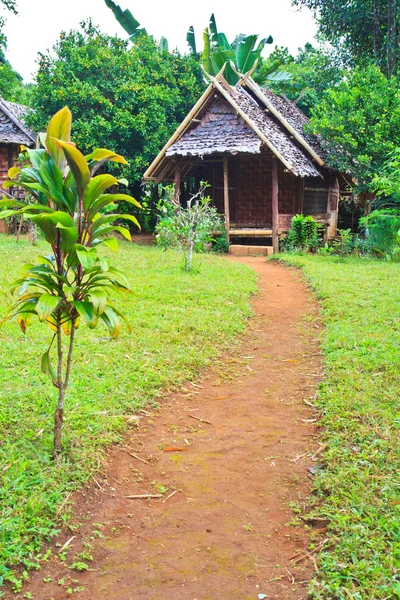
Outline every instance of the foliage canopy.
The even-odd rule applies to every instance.
[[[177,52],[162,52],[156,43],[148,36],[139,36],[132,48],[128,50],[128,42],[101,33],[91,22],[83,23],[81,30],[62,34],[54,47],[55,57],[49,53],[40,55],[37,82],[32,98],[33,112],[29,120],[30,127],[37,131],[43,130],[51,115],[67,103],[74,117],[73,134],[79,147],[88,152],[94,146],[106,146],[116,152],[125,156],[129,164],[119,166],[117,171],[137,187],[145,169],[197,100],[204,87],[200,66],[191,57],[183,57]]]

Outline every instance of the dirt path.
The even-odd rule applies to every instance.
[[[292,271],[280,265],[269,263],[263,258],[238,259],[254,268],[259,275],[260,291],[254,299],[255,316],[242,342],[224,362],[224,369],[218,368],[193,385],[188,383],[179,395],[167,398],[159,410],[141,418],[138,431],[131,434],[125,449],[115,448],[110,452],[106,478],[97,480],[96,486],[83,492],[77,501],[75,522],[83,523],[78,531],[66,532],[60,539],[61,545],[72,536],[66,563],[86,562],[82,551],[93,555],[89,571],[75,573],[53,559],[33,576],[28,589],[34,600],[59,600],[70,597],[68,587],[82,600],[104,599],[111,600],[255,600],[259,597],[286,599],[305,599],[305,582],[311,578],[313,567],[308,560],[291,567],[290,558],[306,549],[307,535],[304,529],[290,524],[294,516],[289,507],[290,502],[303,502],[312,484],[306,468],[312,464],[310,456],[302,457],[313,444],[312,414],[303,401],[314,393],[320,368],[315,323],[317,310],[304,285]],[[129,494],[158,493],[168,488],[162,499],[126,499]]]

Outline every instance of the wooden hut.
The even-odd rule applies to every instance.
[[[298,213],[314,216],[316,220],[324,225],[326,238],[336,236],[340,188],[348,186],[345,177],[326,166],[326,154],[319,140],[306,131],[307,118],[295,104],[283,97],[278,97],[269,90],[260,88],[250,77],[242,76],[238,84],[232,88],[221,74],[215,78],[210,76],[210,85],[144,174],[144,181],[175,182],[177,189],[184,191],[190,182],[206,181],[211,185],[209,194],[218,211],[224,214],[228,241],[253,240],[266,245],[272,240],[273,251],[279,250],[279,236],[288,231],[293,216]]]
[[[23,120],[28,108],[22,105],[4,100],[0,96],[0,187],[2,187],[4,182],[8,179],[8,169],[14,166],[20,152],[20,146],[23,145],[30,147],[35,145],[35,137],[25,126]],[[5,225],[4,221],[0,221],[0,232],[5,232]],[[2,190],[3,195],[10,195],[10,190]]]

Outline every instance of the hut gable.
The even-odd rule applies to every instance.
[[[202,156],[217,153],[235,153],[239,152],[256,154],[260,152],[262,142],[255,132],[241,118],[226,100],[218,98],[205,113],[202,118],[166,151],[166,156]]]
[[[21,144],[30,146],[35,142],[35,138],[31,132],[24,125],[23,120],[28,110],[25,106],[15,103],[6,101],[0,98],[0,143],[5,144]]]
[[[234,105],[240,108],[251,120],[255,124],[257,128],[269,141],[273,148],[277,150],[277,154],[281,155],[286,161],[286,165],[293,174],[302,177],[318,177],[322,175],[302,148],[298,147],[280,122],[263,106],[242,86],[232,88],[226,84],[223,86],[232,99]]]

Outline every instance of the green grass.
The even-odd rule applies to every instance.
[[[341,261],[336,258],[283,255],[282,260],[302,268],[322,304],[322,315],[326,326],[322,347],[325,359],[326,377],[319,391],[317,403],[322,413],[321,422],[325,428],[325,442],[328,446],[324,456],[324,467],[316,478],[316,491],[312,513],[329,519],[329,548],[319,556],[319,576],[311,583],[310,594],[315,599],[377,600],[400,598],[400,301],[400,264],[352,258]]]
[[[0,575],[10,577],[12,566],[21,562],[34,561],[43,541],[51,539],[59,529],[60,523],[57,513],[68,493],[81,485],[101,465],[102,451],[110,443],[121,440],[128,427],[127,417],[148,402],[162,403],[163,391],[195,377],[244,330],[246,320],[251,314],[249,298],[256,289],[256,277],[253,271],[244,266],[231,263],[218,256],[207,255],[195,257],[195,272],[185,273],[182,269],[182,259],[178,254],[121,242],[119,254],[111,257],[115,265],[123,270],[131,282],[133,294],[118,297],[117,305],[128,317],[132,326],[132,334],[125,328],[117,341],[108,341],[106,328],[78,330],[71,383],[67,393],[64,433],[64,460],[60,466],[51,461],[52,421],[57,392],[40,371],[40,357],[47,347],[51,334],[47,326],[35,322],[24,337],[16,322],[7,322],[0,331],[1,349],[0,390]],[[17,244],[12,237],[0,236],[0,315],[5,315],[12,302],[8,289],[13,279],[19,275],[22,264],[47,251],[45,242],[33,249],[25,240]],[[64,520],[69,517],[64,508]]]

